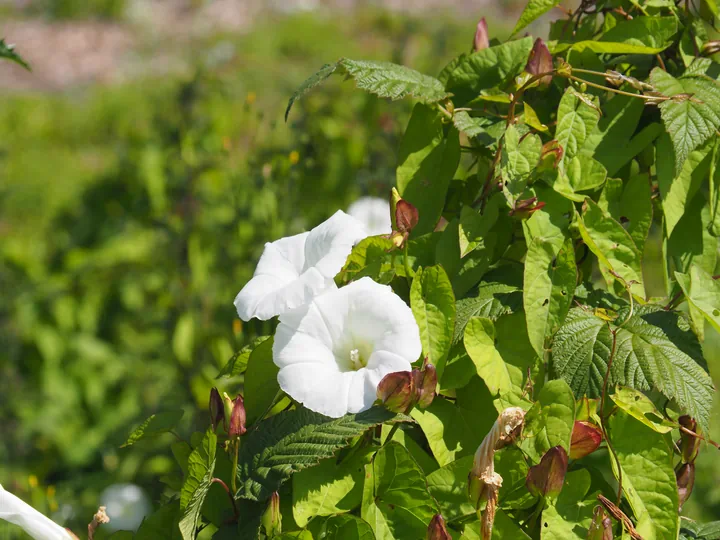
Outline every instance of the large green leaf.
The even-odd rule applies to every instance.
[[[557,124],[555,138],[563,148],[564,152],[561,164],[569,163],[572,159],[582,148],[587,138],[597,126],[600,116],[598,111],[581,100],[573,89],[569,88],[563,95],[560,101],[557,112]]]
[[[551,243],[536,239],[529,243],[525,261],[523,306],[525,311],[529,338],[536,353],[542,358],[546,347],[546,342],[557,331],[564,320],[570,307],[576,286],[577,276],[573,241],[568,237],[560,249]]]
[[[632,293],[644,299],[645,293],[641,263],[642,254],[638,249],[627,231],[616,221],[599,207],[599,205],[588,198],[584,204],[582,218],[578,220],[579,229],[584,242],[597,257],[600,263],[600,268],[608,284],[613,284],[616,280],[612,273],[618,274],[629,287]]]
[[[180,530],[176,525],[180,516],[179,500],[175,499],[161,507],[153,513],[144,518],[139,528],[135,534],[134,540],[174,540],[182,538]]]
[[[355,80],[358,87],[380,97],[396,100],[407,96],[411,96],[425,103],[432,103],[442,100],[448,95],[440,81],[404,66],[388,62],[355,60],[342,58],[337,63],[324,65],[319,71],[303,82],[301,86],[290,98],[285,114],[286,120],[294,103],[334,73],[344,75]]]
[[[295,472],[317,464],[320,460],[333,456],[336,451],[346,445],[348,439],[360,435],[369,428],[384,422],[398,420],[397,416],[382,407],[374,407],[361,413],[347,415],[338,419],[329,418],[304,408],[300,408],[278,414],[262,422],[257,429],[246,436],[241,447],[237,474],[238,478],[238,491],[237,496],[253,500],[264,500]]]
[[[568,233],[573,211],[573,203],[545,184],[536,183],[532,190],[539,201],[545,203],[544,207],[532,213],[531,217],[523,221],[523,230],[526,242],[528,245],[535,241],[550,243],[559,250],[564,243]]]
[[[581,154],[573,157],[565,166],[564,171],[560,170],[553,185],[554,189],[568,198],[576,202],[582,202],[586,197],[579,192],[592,191],[596,190],[605,183],[607,176],[607,171],[603,165],[593,158],[586,155]]]
[[[460,158],[459,134],[455,126],[445,126],[438,111],[426,105],[418,103],[414,108],[405,133],[400,144],[396,174],[398,190],[403,198],[409,201],[418,209],[419,223],[413,231],[415,237],[432,231],[440,217],[444,206],[448,188],[458,166]]]
[[[412,311],[419,327],[423,353],[431,363],[442,371],[451,343],[454,329],[455,317],[455,299],[450,281],[442,266],[431,266],[418,271],[415,275],[410,292],[410,299]]]
[[[643,100],[622,95],[616,95],[602,106],[603,114],[595,128],[587,137],[581,151],[585,155],[591,155],[607,169],[617,167],[617,171],[624,163],[617,166],[616,162],[625,148],[627,148],[640,120],[644,107]]]
[[[468,455],[447,464],[427,476],[427,485],[430,493],[438,503],[443,517],[447,520],[452,520],[465,516],[475,514],[476,508],[470,501],[468,495],[468,476],[473,464],[473,455]]]
[[[712,235],[709,229],[711,222],[710,208],[706,201],[704,193],[698,191],[687,206],[686,211],[678,221],[667,241],[666,252],[668,259],[672,261],[676,271],[684,273],[689,272],[692,265],[696,265],[702,268],[707,272],[714,272],[718,257],[718,242],[716,237]]]
[[[661,116],[667,132],[672,140],[675,157],[675,173],[679,174],[690,152],[708,140],[720,126],[720,88],[716,82],[708,78],[694,76],[675,78],[660,68],[654,68],[650,75],[650,80],[658,92],[667,97],[683,95],[685,97],[663,101],[660,105]]]
[[[467,385],[456,391],[457,398],[454,404],[441,396],[436,397],[430,406],[424,410],[414,409],[411,414],[424,432],[431,450],[440,466],[444,466],[461,457],[473,453],[491,427],[495,420],[494,414],[487,414],[493,407],[493,397],[481,379],[475,375]]]
[[[468,138],[472,138],[484,132],[490,123],[488,119],[484,117],[472,117],[465,111],[458,111],[453,114],[453,122],[457,130],[465,134]]]
[[[626,413],[632,416],[652,429],[660,433],[667,433],[671,431],[675,425],[664,417],[657,409],[652,401],[640,391],[625,387],[617,387],[614,393],[610,396],[615,404]]]
[[[512,34],[514,35],[537,19],[538,18],[561,3],[561,0],[530,0],[525,6],[521,15],[513,30]]]
[[[362,240],[353,247],[352,251],[338,277],[341,283],[345,283],[365,277],[371,277],[374,281],[385,284],[389,283],[394,276],[394,270],[392,264],[395,246],[390,238],[382,236],[371,236]]]
[[[564,380],[553,380],[544,385],[538,396],[538,400],[526,415],[521,448],[536,464],[549,449],[559,445],[569,452],[571,438],[575,417],[575,401],[572,390]]]
[[[127,447],[136,443],[144,437],[157,435],[162,433],[166,433],[173,430],[184,414],[184,410],[173,410],[157,413],[152,415],[136,428],[132,431],[127,440],[121,447]]]
[[[697,265],[693,265],[690,270],[690,274],[675,273],[676,278],[683,291],[688,302],[704,316],[709,321],[716,331],[720,332],[720,283],[716,280],[708,273]]]
[[[446,89],[461,97],[460,102],[464,102],[462,98],[471,99],[477,95],[482,89],[492,88],[510,79],[521,72],[525,65],[533,45],[533,40],[530,36],[519,40],[509,41],[500,45],[487,48],[466,56],[450,72],[447,77]]]
[[[481,214],[469,206],[462,207],[458,229],[458,237],[461,259],[476,249],[486,252],[491,250],[496,236],[488,236],[489,231],[497,221],[498,217],[498,204],[493,204],[494,200],[486,206],[485,213]]]
[[[252,340],[252,342],[242,348],[236,353],[235,353],[221,370],[218,376],[218,378],[222,376],[237,376],[245,373],[249,359],[251,354],[263,341],[267,340],[270,336],[261,336]]]
[[[632,175],[626,183],[619,179],[608,179],[598,201],[598,206],[616,221],[622,224],[632,239],[641,255],[644,251],[645,244],[652,222],[652,211],[651,186],[647,175]]]
[[[571,48],[576,51],[589,50],[599,54],[656,54],[662,51],[672,44],[672,38],[678,31],[677,18],[673,16],[663,17],[638,17],[619,23],[602,35],[599,40],[588,40],[575,43],[560,43],[554,49],[554,54]]]
[[[211,486],[215,465],[217,445],[217,435],[209,428],[200,444],[191,453],[188,460],[188,472],[180,494],[180,508],[182,512],[182,516],[179,522],[179,527],[184,540],[194,540],[198,522],[201,514],[203,504]]]
[[[523,372],[517,367],[505,362],[495,346],[495,326],[490,319],[475,317],[468,322],[465,331],[464,342],[466,350],[476,367],[477,374],[481,377],[492,394],[496,395],[511,392],[522,386]]]
[[[244,403],[246,411],[246,416],[248,425],[257,420],[272,404],[280,388],[277,379],[279,369],[274,363],[272,358],[273,339],[267,339],[258,345],[252,352],[249,357],[245,378],[244,393]]]
[[[398,444],[391,442],[379,450],[372,463],[366,466],[366,470],[362,504],[361,517],[369,523],[377,539],[416,540],[425,536],[429,522],[437,511],[434,501],[427,489],[425,476],[405,448]]]
[[[515,206],[516,201],[522,196],[530,176],[537,166],[542,153],[542,143],[540,137],[534,134],[529,134],[521,140],[519,131],[512,123],[505,132],[503,140],[500,168],[503,184],[503,190],[511,208]]]
[[[704,361],[699,343],[679,313],[666,311],[659,306],[636,306],[630,319],[628,307],[622,308],[618,313],[616,321],[620,327],[596,317],[592,312],[577,307],[571,310],[564,324],[555,336],[552,351],[552,364],[557,375],[568,382],[577,398],[587,394],[591,398],[600,397],[612,344],[611,329],[616,332],[616,349],[608,382],[609,386],[622,385],[641,390],[657,389],[670,399],[675,399],[682,409],[695,418],[706,428],[708,424],[714,389],[710,378],[704,368]]]
[[[679,525],[678,510],[678,494],[673,466],[673,452],[666,438],[637,420],[623,412],[618,412],[609,419],[609,435],[622,472],[622,488],[637,520],[637,531],[647,540],[670,538],[677,538]],[[614,471],[617,477],[617,465],[611,457]]]
[[[339,463],[336,457],[323,460],[315,467],[301,471],[295,474],[292,479],[293,516],[298,526],[305,527],[310,519],[317,516],[326,516],[349,511],[356,507],[360,506],[362,499],[362,488],[364,477],[364,467],[369,461],[374,449],[369,447],[358,452]]]
[[[587,537],[587,531],[592,520],[594,507],[598,504],[597,493],[588,495],[591,485],[591,475],[585,468],[567,472],[562,489],[556,501],[550,503],[542,512],[541,540],[562,540]]]
[[[690,152],[678,171],[676,167],[677,162],[670,137],[666,132],[657,141],[657,161],[656,165],[658,186],[661,198],[667,236],[671,236],[674,228],[686,212],[688,207],[707,175],[711,161],[711,144],[706,144]]]
[[[329,518],[323,523],[319,533],[315,538],[317,540],[375,540],[376,538],[369,523],[353,515],[347,514],[339,514]]]

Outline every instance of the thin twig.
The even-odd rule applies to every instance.
[[[237,510],[236,502],[233,495],[227,485],[222,479],[218,478],[213,478],[210,483],[216,483],[220,485],[226,492],[231,502],[236,522],[239,517],[238,508]]]
[[[688,429],[681,425],[679,425],[679,430],[693,437],[698,438],[712,445],[720,450],[720,444],[708,438],[703,437],[703,436]]]

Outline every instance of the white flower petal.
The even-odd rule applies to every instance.
[[[253,318],[265,320],[298,308],[328,289],[335,286],[333,278],[342,268],[355,243],[368,234],[360,222],[340,211],[310,232],[281,239],[266,245],[253,277],[237,295],[234,302],[240,318],[247,321]]]
[[[19,526],[28,534],[37,540],[72,540],[71,536],[65,529],[48,518],[17,497],[4,490],[0,484],[0,519],[4,520]]]
[[[392,231],[392,227],[390,213],[390,205],[388,200],[376,197],[362,197],[351,204],[348,208],[347,213],[365,225],[370,235],[375,236],[375,235],[390,234]]]
[[[273,348],[273,360],[280,369],[278,379],[283,390],[310,409],[332,417],[339,417],[349,412],[354,413],[368,409],[376,399],[376,389],[381,379],[390,372],[411,370],[411,362],[420,357],[421,349],[419,330],[409,307],[387,286],[377,284],[369,278],[364,278],[339,289],[331,290],[316,298],[308,305],[281,316]]]

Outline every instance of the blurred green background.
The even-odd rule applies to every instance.
[[[390,10],[358,2],[297,1],[293,2],[214,1],[40,0],[0,3],[0,31],[33,66],[32,74],[3,62],[0,73],[0,483],[64,525],[83,532],[106,487],[123,481],[141,485],[154,503],[162,499],[164,488],[176,481],[169,434],[120,449],[129,431],[152,413],[179,408],[186,411],[177,434],[184,437],[207,424],[207,401],[211,385],[235,393],[241,381],[216,378],[220,367],[249,339],[270,330],[261,323],[240,324],[231,301],[251,275],[265,241],[308,229],[364,194],[385,196],[393,182],[397,147],[411,107],[408,102],[388,103],[354,90],[352,83],[333,80],[298,105],[285,125],[282,115],[289,96],[306,76],[341,56],[395,61],[436,74],[448,60],[470,47],[477,18],[487,16],[493,37],[505,37],[522,6],[515,3],[425,2],[423,9],[401,9],[418,3],[397,1]],[[699,460],[696,489],[685,513],[698,519],[720,518],[720,463],[710,447]],[[709,330],[705,348],[716,382],[720,382],[720,340]],[[0,522],[0,538],[16,538],[17,531]],[[717,402],[713,437],[720,440],[720,406]]]

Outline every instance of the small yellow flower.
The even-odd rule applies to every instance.
[[[257,97],[255,92],[249,92],[246,97],[246,102],[248,105],[252,105],[256,102]]]
[[[38,480],[36,476],[32,474],[28,476],[28,483],[30,487],[34,489],[38,486]]]
[[[294,165],[298,163],[300,159],[300,157],[299,152],[298,152],[294,150],[290,152],[289,156],[289,160],[292,165]]]

